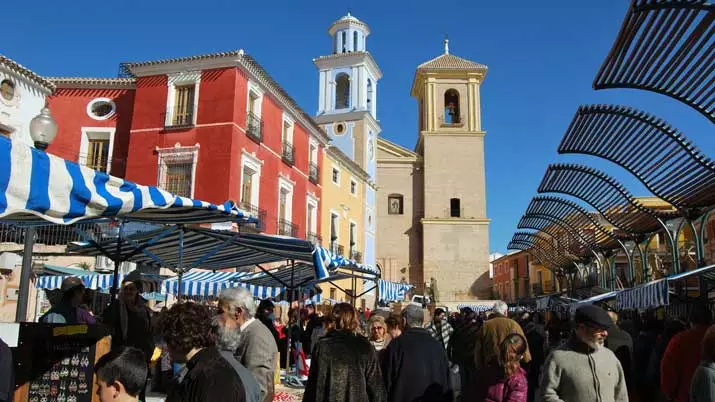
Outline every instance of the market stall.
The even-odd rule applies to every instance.
[[[378,291],[378,301],[383,302],[387,302],[400,301],[405,300],[407,292],[409,292],[415,286],[405,283],[391,282],[380,279],[377,281]]]

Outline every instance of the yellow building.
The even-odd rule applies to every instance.
[[[321,229],[322,245],[333,252],[362,263],[365,250],[365,232],[364,219],[366,207],[366,189],[370,187],[368,174],[346,155],[334,146],[329,146],[324,154],[323,165],[323,173],[321,179],[322,192],[321,213]],[[321,287],[323,291],[323,297],[341,301],[350,301],[350,296],[345,294],[341,289],[350,290],[354,287],[357,295],[361,294],[363,287],[362,280],[343,279],[330,283],[324,283]],[[355,304],[359,306],[365,303],[364,299],[358,299]]]
[[[545,295],[559,291],[559,284],[553,271],[544,266],[539,264],[538,260],[530,261],[529,266],[529,276],[531,291],[531,295],[534,297],[542,295]]]

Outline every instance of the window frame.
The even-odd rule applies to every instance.
[[[111,98],[105,97],[93,98],[87,105],[86,108],[87,115],[94,120],[101,121],[107,120],[113,117],[116,113],[117,107],[115,102]],[[103,116],[99,116],[93,113],[93,106],[100,102],[104,102],[110,104],[112,110],[107,115]]]
[[[88,167],[87,165],[89,153],[89,144],[90,140],[109,140],[109,148],[107,158],[107,174],[111,173],[116,127],[81,127],[81,132],[80,149],[78,163],[82,166]]]
[[[313,234],[318,235],[318,226],[319,204],[319,199],[308,192],[306,199],[306,236]],[[311,205],[313,208],[313,216],[310,215],[309,212]],[[314,230],[311,233],[310,229]]]
[[[350,192],[353,197],[357,197],[358,195],[358,182],[352,176],[350,179]]]
[[[258,208],[260,204],[260,183],[262,166],[264,162],[256,157],[255,155],[249,153],[244,150],[241,159],[241,179],[239,194],[239,202],[243,204],[243,178],[245,169],[247,168],[254,172],[253,176],[257,176],[252,179],[251,197],[250,204]]]
[[[340,187],[341,177],[341,172],[339,168],[334,165],[332,166],[331,177],[331,182],[336,185]],[[336,177],[335,173],[337,173],[337,180],[336,182]]]
[[[201,77],[201,71],[192,71],[192,72],[169,74],[167,81],[168,90],[167,95],[167,101],[165,117],[165,127],[170,127],[174,126],[174,122],[177,91],[177,87],[192,85],[194,85],[192,121],[190,125],[196,125],[197,121],[199,101]]]
[[[456,198],[450,198],[450,218],[462,218],[462,213],[461,200],[462,199],[454,197]],[[457,213],[456,215],[454,214],[455,208],[455,204],[456,206]]]
[[[279,177],[278,190],[278,197],[277,213],[278,219],[284,219],[287,222],[293,223],[292,218],[293,207],[294,191],[295,182],[293,182],[283,177]],[[281,218],[280,213],[280,196],[284,189],[287,194],[285,216]]]
[[[282,117],[281,136],[282,142],[286,142],[291,145],[295,144],[293,141],[294,135],[295,121],[287,114],[283,111]]]
[[[352,101],[351,97],[352,93],[351,82],[351,77],[349,73],[342,71],[335,74],[334,97],[335,102],[333,106],[335,110],[345,110],[351,108]],[[345,103],[339,105],[338,100],[339,102],[338,96],[340,93],[339,88],[340,90],[339,80],[342,80],[342,77],[345,77],[346,81],[346,88],[344,89],[345,95]]]
[[[156,148],[159,157],[158,161],[157,184],[158,187],[163,189],[165,188],[166,180],[167,166],[174,163],[187,163],[190,161],[192,165],[191,172],[191,187],[190,196],[187,198],[195,199],[195,192],[196,188],[195,184],[196,180],[196,171],[198,159],[199,148],[198,144],[194,146],[181,146],[177,144],[177,146],[170,148]]]

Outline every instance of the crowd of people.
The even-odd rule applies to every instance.
[[[673,318],[659,320],[654,312],[620,315],[594,305],[581,306],[573,313],[549,313],[547,322],[542,313],[514,312],[509,317],[507,304],[497,301],[491,311],[478,313],[466,308],[450,314],[440,307],[429,313],[421,305],[408,304],[398,312],[383,308],[372,312],[341,303],[318,310],[313,306],[293,306],[276,317],[274,304],[266,300],[257,303],[247,290],[239,288],[224,289],[213,306],[190,302],[178,303],[156,315],[148,309],[140,295],[141,283],[128,279],[123,283],[119,297],[96,319],[79,306],[83,290],[82,282],[69,277],[62,285],[63,297],[40,321],[51,323],[102,323],[112,328],[112,351],[96,364],[100,401],[127,401],[144,400],[150,361],[156,346],[165,351],[165,361],[153,383],[166,376],[166,402],[229,401],[272,402],[279,368],[302,363],[307,369],[303,402],[418,402],[487,401],[491,402],[646,401],[698,402],[715,400],[715,326],[711,326],[712,314],[704,304],[692,304],[687,322]]]

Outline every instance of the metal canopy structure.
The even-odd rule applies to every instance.
[[[527,250],[532,248],[538,251],[537,256],[541,261],[558,271],[565,272],[570,272],[575,266],[576,258],[567,256],[565,248],[559,244],[556,240],[542,233],[516,232],[513,236],[512,240],[507,248],[512,249]]]
[[[708,208],[715,205],[715,163],[707,157],[676,129],[657,117],[623,106],[601,105],[580,106],[558,148],[559,154],[571,154],[575,153],[596,156],[610,161],[629,171],[655,195],[681,210],[693,210],[697,208]],[[715,70],[715,58],[712,63],[711,69]]]
[[[538,188],[538,193],[559,193],[569,195],[582,200],[590,205],[603,215],[610,224],[634,237],[649,235],[662,229],[661,219],[670,219],[678,216],[673,212],[655,210],[644,206],[631,195],[629,191],[614,179],[602,172],[586,166],[574,164],[550,164]]]
[[[666,95],[690,106],[708,118],[711,122],[715,122],[715,70],[712,65],[715,58],[715,5],[705,0],[633,0],[612,48],[603,63],[593,82],[593,89],[626,88],[646,90]]]

